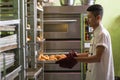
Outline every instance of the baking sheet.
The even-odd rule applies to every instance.
[[[55,63],[56,61],[51,60],[41,61],[39,60],[36,62],[41,63]]]
[[[4,64],[4,60],[2,59],[5,59],[5,67],[6,69],[12,66],[13,64],[14,66],[14,60],[15,62],[14,55],[15,57],[14,53],[1,53],[0,56],[0,68],[2,72],[3,70]],[[3,55],[4,55],[4,56],[3,57]]]
[[[53,55],[57,55],[68,54],[70,52],[46,52],[42,54],[45,55],[50,55],[48,56]],[[47,60],[43,61],[41,60],[36,61],[39,63],[54,63],[58,60]]]

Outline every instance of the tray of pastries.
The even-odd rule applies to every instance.
[[[38,58],[38,62],[50,63],[54,63],[58,60],[65,58],[67,56],[64,54],[40,54]]]

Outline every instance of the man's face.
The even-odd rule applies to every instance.
[[[88,21],[88,25],[89,23],[90,27],[94,27],[92,28],[96,27],[97,22],[97,18],[90,12],[87,12]]]

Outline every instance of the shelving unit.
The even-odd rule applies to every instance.
[[[0,70],[0,80],[20,80],[20,75],[22,64],[21,66],[20,61],[22,56],[20,56],[20,28],[21,21],[20,20],[20,6],[19,4],[21,0],[4,0],[0,2],[0,66],[1,64],[0,68],[1,72]],[[3,34],[5,31],[5,35]]]
[[[82,13],[84,14],[81,14],[81,18],[82,16],[81,21],[84,21],[80,24],[84,26],[82,27],[81,28],[81,35],[82,39],[81,37],[82,41],[81,45],[83,45],[82,50],[81,48],[82,51],[80,52],[89,52],[90,45],[90,41],[92,37],[93,33],[92,35],[92,29],[93,31],[92,27],[90,27],[87,20],[87,16],[86,13]],[[87,64],[85,63],[81,63],[81,68],[82,72],[81,70],[82,73],[81,74],[82,78],[80,79],[85,80],[86,73],[87,69]]]
[[[16,30],[15,28],[19,29],[17,28],[20,26],[18,26],[20,23],[19,19],[17,20],[14,20],[0,21],[1,25],[0,23],[0,32],[5,31],[14,31],[17,33],[15,34],[3,37],[0,38],[0,55],[1,59],[0,61],[1,65],[0,69],[1,67],[1,72],[2,74],[1,79],[4,80],[10,80],[15,78],[20,75],[19,74],[19,73],[21,69],[21,67],[18,62],[20,61],[16,61],[14,57],[18,57],[18,56],[20,57],[18,52],[16,53],[15,54],[14,49],[18,48],[18,45],[21,45],[18,43],[19,39],[18,37],[17,39],[17,35],[20,35],[14,30]],[[6,70],[12,67],[14,67],[16,68],[12,70],[14,71],[8,71]],[[12,27],[9,26],[13,25],[12,26]],[[8,53],[11,52],[13,53]],[[15,22],[17,21],[17,23]]]
[[[25,16],[26,16],[25,20],[26,18],[25,22],[26,20],[25,25],[26,23],[25,32],[25,38],[26,36],[25,40],[26,44],[25,43],[26,48],[25,46],[26,50],[26,70],[27,80],[32,79],[36,80],[40,77],[38,77],[42,71],[43,71],[41,65],[40,67],[37,61],[37,58],[39,54],[44,52],[44,47],[43,45],[45,40],[43,36],[43,10],[44,12],[42,5],[43,1],[42,3],[42,0],[26,0],[25,3],[26,1],[25,6],[26,4],[25,9]]]
[[[84,35],[85,35],[84,40],[86,41],[90,41],[92,36],[92,28],[90,27],[86,16],[84,18],[84,32],[85,30]]]
[[[90,41],[93,35],[92,31],[93,31],[92,27],[89,26],[86,14],[82,15],[85,17],[83,18],[84,24],[84,41],[83,39],[84,43],[84,52],[88,52],[90,47]]]

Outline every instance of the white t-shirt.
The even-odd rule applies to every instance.
[[[111,39],[109,33],[102,25],[102,23],[100,26],[96,28],[93,34],[93,37],[91,41],[91,46],[89,50],[90,53],[94,53],[91,55],[96,55],[96,47],[100,45],[104,46],[105,48],[105,49],[102,55],[101,60],[100,62],[92,63],[88,63],[88,70],[86,74],[86,80],[114,80],[114,66],[113,61],[112,50]]]

